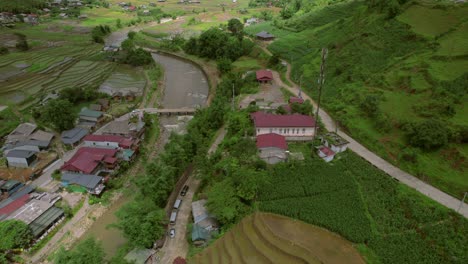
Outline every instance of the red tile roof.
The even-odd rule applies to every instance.
[[[281,135],[274,133],[269,133],[267,134],[258,135],[257,138],[257,148],[265,148],[272,147],[281,148],[279,149],[287,150],[288,148],[285,137]]]
[[[257,80],[260,80],[264,81],[268,80],[272,80],[273,78],[272,72],[268,70],[260,70],[256,72],[256,76]]]
[[[277,115],[261,112],[256,112],[251,114],[251,118],[252,118],[256,127],[310,127],[314,127],[316,123],[314,118],[310,116],[297,114],[287,115]]]
[[[130,148],[133,144],[133,140],[130,138],[126,138],[122,136],[114,135],[96,135],[92,134],[85,137],[84,136],[84,141],[104,142],[112,142],[119,143],[119,146],[123,148]]]
[[[322,152],[322,153],[328,157],[335,155],[335,154],[336,153],[329,148],[324,146],[318,149]]]
[[[26,194],[2,208],[0,208],[0,215],[6,215],[10,214],[15,211],[21,207],[26,204],[30,197],[30,195],[28,194]]]
[[[114,149],[100,148],[82,147],[76,152],[74,156],[61,167],[61,170],[68,171],[73,171],[90,174],[94,171],[99,164],[100,161],[105,161],[103,162],[112,161],[108,158],[113,158],[118,151]],[[111,164],[115,162],[114,160]]]
[[[289,103],[297,103],[301,104],[305,101],[301,98],[299,97],[292,97],[289,99]]]

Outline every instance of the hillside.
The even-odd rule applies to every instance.
[[[322,104],[353,137],[381,156],[417,177],[458,198],[468,189],[467,159],[468,153],[468,114],[467,110],[468,50],[468,4],[456,4],[452,2],[412,1],[395,9],[369,6],[363,1],[344,1],[325,7],[316,7],[308,12],[301,10],[289,19],[259,24],[246,29],[252,34],[266,29],[278,37],[268,48],[293,64],[292,75],[298,83],[301,76],[306,92],[317,98],[317,86],[320,52],[322,47],[329,47],[326,69],[326,80],[322,95]]]
[[[320,228],[289,218],[277,215],[265,213],[256,213],[246,217],[242,221],[225,234],[213,244],[192,259],[191,263],[283,263],[309,263],[313,264],[318,263],[365,263],[359,255],[357,251],[353,247],[351,243],[332,233]]]

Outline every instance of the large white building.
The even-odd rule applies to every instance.
[[[312,140],[314,135],[315,130],[316,122],[314,118],[310,116],[297,114],[287,115],[277,115],[261,112],[257,112],[250,114],[254,122],[256,134],[256,136],[266,134],[273,133],[284,136],[287,140],[291,141]]]

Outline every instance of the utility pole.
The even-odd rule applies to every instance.
[[[299,92],[298,97],[301,98],[302,98],[302,80],[303,74],[301,74],[300,79]]]
[[[321,64],[320,69],[320,74],[318,82],[319,86],[318,84],[319,93],[317,103],[317,108],[315,118],[317,121],[319,116],[319,112],[321,97],[322,89],[325,79],[324,71],[325,69],[325,64],[328,52],[328,49],[326,48],[322,48]],[[317,123],[314,128],[314,142],[317,135]]]
[[[232,86],[232,109],[234,112],[235,106],[235,94],[234,83]]]
[[[461,202],[460,203],[459,207],[457,211],[458,213],[464,204],[464,201],[468,193],[467,191],[466,193],[465,191],[464,196]]]

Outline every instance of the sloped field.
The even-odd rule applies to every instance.
[[[266,213],[256,213],[245,218],[221,238],[201,253],[195,256],[190,263],[254,263],[258,264],[267,263],[286,263],[290,264],[299,263],[365,263],[353,247],[351,243],[332,233],[320,228],[289,218],[277,215]]]

